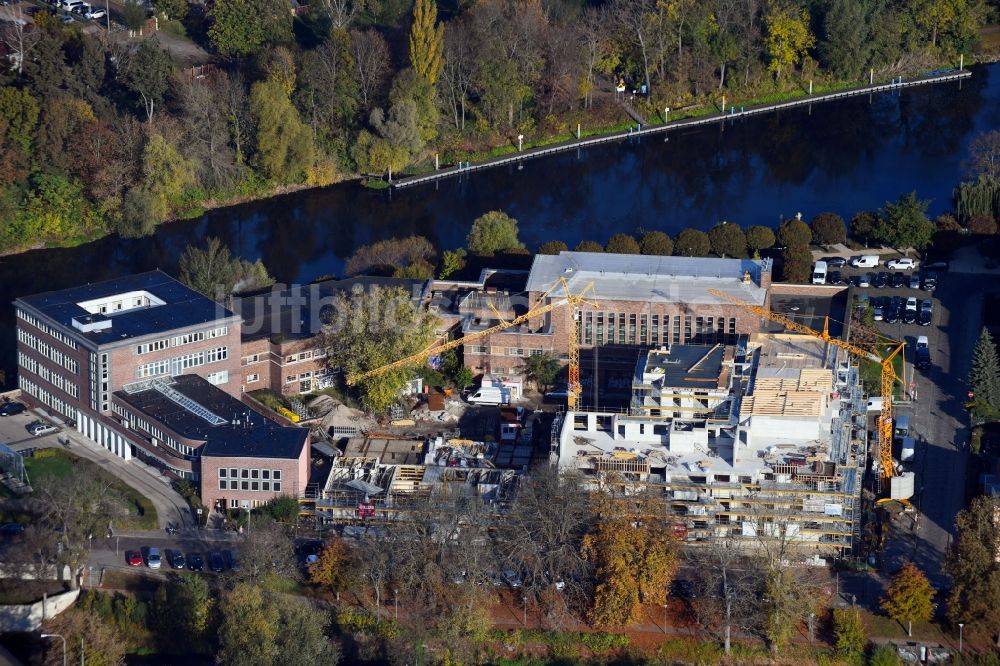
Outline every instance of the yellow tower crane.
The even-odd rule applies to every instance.
[[[815,337],[844,350],[856,357],[874,362],[881,366],[881,392],[882,402],[881,411],[878,421],[878,456],[881,478],[888,479],[894,475],[894,467],[892,459],[893,425],[892,398],[895,382],[904,383],[893,368],[893,359],[905,349],[905,342],[891,341],[893,351],[883,358],[876,353],[840,339],[829,334],[828,319],[824,318],[823,331],[817,331],[765,307],[755,305],[715,289],[708,289],[709,293],[719,299],[742,308],[756,315],[782,325],[789,330]]]
[[[567,395],[567,409],[571,411],[576,408],[580,392],[579,333],[578,307],[584,303],[596,308],[597,303],[585,299],[586,294],[593,291],[593,282],[589,283],[577,294],[572,293],[566,280],[561,279],[541,295],[540,301],[552,297],[551,292],[558,286],[562,286],[564,293],[558,300],[532,308],[527,312],[508,321],[503,319],[494,308],[500,322],[481,331],[466,334],[459,338],[448,341],[438,340],[424,350],[390,363],[365,372],[349,375],[346,381],[350,386],[385,372],[421,363],[431,357],[487,337],[519,325],[566,306],[572,306],[570,330],[568,332],[568,351],[569,361]]]

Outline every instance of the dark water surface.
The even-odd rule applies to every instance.
[[[151,238],[132,240],[109,237],[77,248],[34,251],[0,259],[0,365],[10,376],[15,365],[12,300],[18,296],[160,267],[173,273],[180,252],[190,242],[212,235],[222,238],[237,253],[249,259],[260,258],[279,281],[308,281],[322,275],[338,274],[354,247],[374,240],[414,233],[428,236],[441,250],[461,246],[473,218],[491,209],[502,209],[519,220],[522,240],[532,249],[545,240],[562,239],[571,247],[584,238],[604,243],[613,232],[657,228],[672,234],[689,225],[707,230],[718,221],[774,225],[800,211],[807,218],[828,209],[848,217],[859,209],[876,208],[905,191],[916,190],[921,198],[932,199],[931,214],[948,210],[951,191],[960,176],[968,142],[978,132],[1000,126],[1000,65],[975,68],[972,79],[826,103],[723,124],[605,145],[525,162],[522,167],[501,167],[399,191],[371,190],[349,183],[210,212],[199,220],[165,225]]]

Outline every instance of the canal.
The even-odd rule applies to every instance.
[[[273,276],[282,281],[308,281],[323,275],[337,275],[355,247],[383,238],[415,234],[427,235],[440,250],[461,247],[472,219],[489,210],[500,208],[520,220],[521,238],[531,250],[545,240],[562,239],[571,247],[584,238],[604,242],[615,232],[659,229],[672,234],[687,226],[707,229],[719,221],[773,225],[799,212],[806,218],[828,209],[848,217],[857,210],[875,208],[911,189],[932,202],[931,215],[948,210],[952,189],[961,174],[969,139],[982,130],[1000,128],[1000,64],[974,68],[972,79],[854,98],[568,152],[396,191],[366,189],[353,182],[208,212],[201,219],[162,226],[154,236],[143,239],[106,238],[75,248],[39,250],[0,259],[0,366],[12,378],[15,365],[12,300],[17,296],[159,267],[173,273],[179,254],[188,243],[214,234],[247,259],[261,258]]]

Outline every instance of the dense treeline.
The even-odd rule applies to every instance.
[[[182,19],[190,35],[215,54],[219,69],[200,79],[181,72],[156,39],[119,32],[95,37],[44,12],[5,23],[0,36],[8,56],[0,87],[0,251],[85,239],[110,232],[143,236],[164,220],[197,215],[207,205],[266,194],[284,187],[330,184],[350,173],[381,175],[470,151],[513,142],[520,133],[530,139],[568,133],[579,122],[590,128],[622,121],[611,92],[617,79],[650,92],[633,103],[648,116],[665,107],[698,107],[727,92],[731,97],[776,93],[815,78],[858,81],[873,67],[883,78],[968,53],[989,10],[983,0],[672,0],[664,2],[649,0],[474,0],[438,9],[432,0],[320,0],[294,19],[285,0],[217,0],[205,14],[180,0],[156,0],[156,8],[165,26]],[[131,29],[142,23],[131,3],[122,18]]]

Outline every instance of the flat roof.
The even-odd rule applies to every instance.
[[[135,384],[140,390],[119,390],[114,393],[115,397],[160,424],[188,439],[204,441],[201,456],[228,457],[247,457],[293,459],[298,458],[308,435],[308,429],[283,426],[267,418],[198,375],[187,374],[164,380],[167,390],[158,389],[156,380]],[[180,401],[170,395],[181,395]]]
[[[161,334],[234,317],[234,313],[207,297],[193,290],[159,269],[94,283],[22,297],[15,300],[15,306],[27,307],[72,331],[75,336],[90,340],[99,346],[129,339]],[[164,303],[95,315],[83,308],[80,304],[109,298],[133,292],[147,292]],[[88,322],[95,319],[110,320],[110,325],[85,332],[74,326],[74,318],[81,322]]]
[[[341,280],[325,280],[305,285],[276,284],[266,291],[234,297],[234,308],[243,320],[242,335],[244,341],[281,335],[291,339],[311,337],[321,332],[324,320],[333,306],[333,299],[338,293],[352,290],[356,287],[368,291],[376,288],[400,288],[411,295],[411,300],[418,302],[423,296],[426,280],[373,276],[359,276]]]
[[[750,303],[764,305],[767,291],[760,286],[762,273],[770,273],[772,264],[769,259],[759,260],[660,256],[578,252],[562,252],[558,255],[536,255],[525,287],[528,292],[545,292],[561,279],[566,279],[572,292],[579,293],[589,284],[593,283],[591,298],[599,303],[606,300],[723,305],[729,304],[707,293],[709,289],[715,289]],[[556,298],[563,292],[558,286],[553,292]],[[744,277],[749,271],[751,282],[744,282]]]
[[[728,383],[728,373],[723,373],[727,347],[721,344],[711,345],[684,345],[678,344],[668,346],[664,349],[652,349],[637,362],[635,380],[639,382],[659,380],[662,387],[705,388],[724,388]]]

